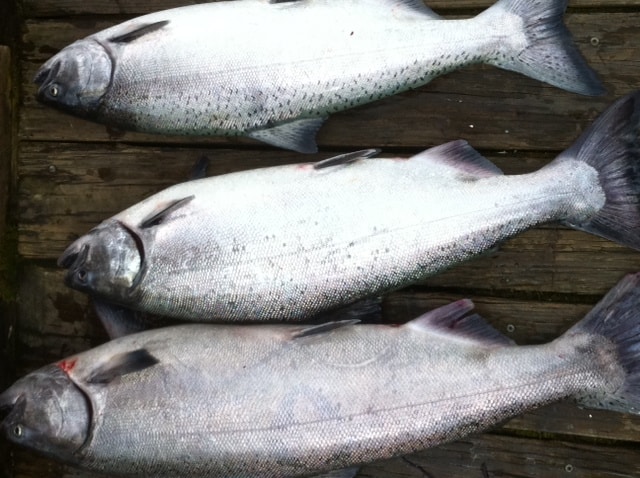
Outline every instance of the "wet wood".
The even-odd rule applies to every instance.
[[[515,478],[632,478],[640,476],[640,465],[637,461],[637,449],[632,446],[626,447],[610,447],[551,440],[535,440],[508,436],[482,435],[439,447],[420,453],[364,467],[358,476],[362,478]],[[549,454],[550,449],[554,450],[553,454]]]
[[[454,139],[465,138],[510,175],[533,171],[548,163],[580,134],[614,99],[640,86],[640,28],[640,0],[570,0],[566,21],[583,54],[603,78],[608,94],[599,98],[580,97],[513,73],[486,66],[468,68],[437,79],[425,87],[333,116],[322,129],[318,138],[322,153],[305,157],[245,139],[167,137],[135,133],[118,133],[40,105],[34,99],[33,75],[45,60],[72,41],[136,15],[197,2],[193,0],[25,0],[21,2],[19,64],[19,128],[18,161],[10,180],[17,182],[12,213],[18,223],[18,245],[20,260],[16,378],[45,364],[104,342],[107,338],[85,295],[63,286],[63,271],[55,266],[55,259],[71,241],[104,219],[160,189],[187,179],[196,160],[203,154],[210,158],[209,175],[272,165],[317,160],[350,150],[380,146],[386,155],[406,155]],[[384,298],[384,315],[387,322],[403,322],[439,305],[464,297],[473,298],[479,313],[518,344],[539,344],[553,340],[579,320],[626,273],[640,270],[640,254],[611,242],[554,224],[530,230],[504,243],[496,251]],[[640,476],[640,417],[624,414],[582,409],[567,401],[532,411],[486,433],[406,457],[365,466],[359,477],[492,478],[500,477],[537,478],[606,477],[627,478]],[[60,465],[13,446],[5,455],[6,443],[0,439],[1,478],[99,478],[93,474]],[[473,14],[495,3],[490,0],[427,1],[434,10],[454,17]],[[9,77],[0,49],[0,90]],[[0,210],[2,214],[2,177],[9,169],[0,168]],[[0,375],[10,373],[2,356]],[[0,136],[0,165],[5,162]],[[0,122],[2,126],[2,98],[0,94]],[[3,315],[0,330],[8,323]]]
[[[16,252],[9,246],[7,218],[9,195],[11,190],[13,150],[12,134],[13,130],[11,100],[11,53],[9,47],[0,44],[0,318],[0,389],[7,387],[13,378],[14,368],[14,350],[13,343],[15,328],[15,317],[11,294],[14,284],[9,283],[14,276],[9,270],[15,261],[13,256]],[[9,476],[10,471],[9,460],[9,453],[5,444],[0,443],[0,476]]]
[[[88,1],[76,0],[25,0],[23,8],[27,17],[46,17],[91,14],[132,15],[140,15],[159,10],[200,3],[205,3],[193,0],[156,0],[152,2],[146,2],[142,0],[92,0]],[[485,9],[496,2],[489,0],[457,0],[453,1],[443,0],[427,0],[426,4],[437,12],[448,11]],[[620,8],[636,6],[640,5],[638,0],[569,0],[569,6],[573,9],[601,7],[608,8]]]

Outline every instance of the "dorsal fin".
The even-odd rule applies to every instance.
[[[129,43],[147,34],[151,33],[160,29],[169,24],[168,20],[161,21],[149,24],[137,25],[131,25],[130,30],[123,33],[114,37],[109,38],[109,41],[115,43]]]
[[[380,149],[369,149],[348,153],[347,153],[336,156],[319,161],[314,164],[314,169],[321,169],[332,166],[340,165],[356,161],[362,159],[370,158],[380,153]]]
[[[297,328],[291,332],[291,338],[296,339],[309,336],[323,334],[334,330],[340,328],[359,323],[361,321],[357,319],[347,320],[328,322],[317,325],[304,326]]]
[[[501,170],[472,147],[464,140],[457,140],[431,148],[408,159],[431,162],[439,173],[452,175],[462,178],[475,179],[495,176],[504,174]]]
[[[471,341],[486,346],[500,346],[515,345],[512,340],[491,326],[478,314],[466,315],[475,307],[470,299],[462,299],[428,312],[404,325],[419,330],[449,335],[454,338]]]
[[[87,377],[86,382],[92,384],[106,384],[118,377],[143,370],[160,362],[145,349],[140,349],[129,352],[127,352],[113,356],[105,363],[99,366]]]
[[[195,197],[196,196],[193,195],[173,201],[167,206],[158,212],[151,215],[140,223],[140,229],[150,228],[158,225],[162,223],[167,215],[185,205],[191,201]]]

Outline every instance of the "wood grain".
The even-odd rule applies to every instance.
[[[0,373],[15,378],[43,365],[104,342],[107,338],[85,295],[63,286],[63,272],[53,261],[71,241],[102,220],[164,187],[187,179],[196,160],[203,154],[210,158],[209,175],[278,164],[319,160],[341,152],[372,147],[383,148],[385,154],[408,154],[455,139],[465,138],[507,173],[518,174],[539,169],[570,144],[615,98],[640,87],[640,0],[570,0],[566,21],[581,51],[601,76],[609,93],[601,98],[589,98],[571,94],[516,74],[483,65],[457,71],[416,90],[332,116],[318,135],[322,154],[310,156],[275,150],[253,140],[212,137],[191,138],[116,132],[42,106],[34,100],[33,74],[45,60],[73,41],[134,16],[166,8],[197,3],[193,0],[22,0],[14,23],[21,36],[16,54],[19,59],[19,78],[9,76],[0,50],[0,92],[9,78],[18,86],[17,166],[9,176],[18,185],[9,210],[18,223],[19,276],[16,372],[10,371],[2,356]],[[602,239],[552,224],[526,232],[502,244],[497,251],[383,298],[386,322],[404,322],[432,308],[463,297],[473,298],[478,312],[499,330],[521,344],[540,344],[554,339],[583,317],[624,274],[640,270],[640,254]],[[503,478],[640,477],[640,416],[582,409],[567,401],[544,407],[513,419],[492,431],[413,455],[362,467],[360,478]],[[7,478],[99,478],[94,475],[51,462],[0,440],[0,476]],[[436,0],[426,2],[435,10],[451,17],[472,15],[495,3],[490,0]],[[0,136],[0,214],[5,159]],[[3,97],[0,93],[0,135]],[[3,315],[0,330],[8,323]]]
[[[9,291],[15,286],[9,282],[13,278],[9,264],[14,264],[13,251],[9,246],[9,241],[7,237],[7,215],[11,181],[13,150],[12,134],[14,129],[12,121],[11,94],[12,81],[11,76],[11,52],[8,46],[0,45],[0,318],[0,389],[4,389],[13,378],[14,366],[14,350],[13,343],[15,328],[15,316]],[[9,455],[5,444],[0,442],[0,476],[6,477],[10,474],[8,459]]]
[[[156,0],[152,3],[141,0],[92,0],[88,1],[76,0],[24,0],[23,5],[26,17],[45,17],[79,15],[87,14],[140,15],[160,10],[206,2],[191,0]],[[458,10],[478,10],[486,8],[494,4],[494,1],[486,0],[457,0],[453,1],[443,0],[429,0],[425,3],[437,12],[454,12]],[[573,9],[592,8],[596,7],[603,8],[626,8],[640,5],[638,0],[569,0],[569,7]]]

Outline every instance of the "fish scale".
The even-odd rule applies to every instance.
[[[446,20],[436,15],[420,1],[368,0],[297,0],[290,2],[272,2],[265,0],[236,0],[194,5],[146,15],[102,31],[70,45],[43,65],[34,79],[40,86],[37,99],[53,106],[118,128],[156,133],[185,134],[245,135],[279,146],[303,152],[315,152],[315,133],[330,114],[421,86],[437,76],[474,63],[487,63],[520,72],[585,95],[602,93],[600,82],[576,49],[561,20],[567,0],[546,0],[533,2],[502,0],[475,18]]]

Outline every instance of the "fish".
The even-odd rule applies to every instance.
[[[190,321],[300,321],[355,302],[399,289],[497,247],[502,241],[536,225],[556,221],[615,241],[631,248],[640,249],[640,137],[640,91],[635,91],[613,103],[564,153],[538,171],[522,175],[506,175],[463,140],[437,146],[409,158],[373,158],[375,149],[349,153],[318,162],[282,165],[215,176],[174,185],[107,219],[69,245],[57,261],[65,269],[65,284],[102,301],[138,311]]]
[[[304,153],[317,152],[316,133],[331,114],[421,86],[436,77],[467,65],[483,63],[518,72],[578,94],[599,95],[605,91],[600,81],[576,47],[562,19],[568,0],[502,0],[472,19],[445,20],[419,0],[235,0],[186,6],[141,16],[96,33],[68,45],[42,65],[34,78],[39,102],[120,130],[162,134],[246,136],[275,146]]]
[[[353,470],[364,464],[418,451],[478,432],[531,409],[561,399],[575,399],[581,406],[640,414],[640,273],[624,277],[584,318],[556,340],[542,345],[518,346],[472,311],[474,302],[463,298],[400,325],[354,323],[352,319],[313,326],[290,324],[184,324],[125,336],[49,365],[23,377],[0,395],[1,432],[9,441],[58,460],[98,472],[125,476],[249,478],[322,476],[332,470]]]

